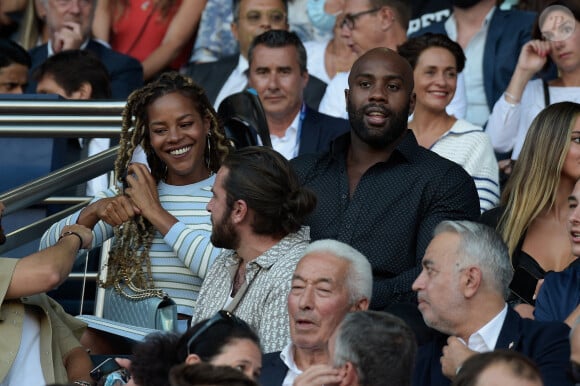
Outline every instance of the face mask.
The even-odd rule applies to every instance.
[[[332,32],[335,22],[336,17],[334,15],[328,14],[324,11],[324,0],[307,0],[307,13],[312,24],[318,29],[322,31],[328,31]]]
[[[481,1],[479,0],[452,0],[452,5],[463,9],[469,8],[475,5]]]

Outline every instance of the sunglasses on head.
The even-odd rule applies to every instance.
[[[225,322],[230,324],[234,326],[238,326],[250,329],[246,322],[239,318],[229,311],[224,310],[220,310],[213,316],[205,321],[203,325],[190,337],[187,343],[187,351],[189,356],[191,353],[191,348],[196,341],[209,329],[213,326],[218,323]]]

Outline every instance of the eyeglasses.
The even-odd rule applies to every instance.
[[[380,10],[382,8],[374,8],[367,10],[352,14],[348,14],[344,15],[344,18],[341,24],[341,27],[345,27],[349,29],[349,30],[353,30],[355,27],[355,23],[358,18],[363,15],[368,14],[374,13]]]
[[[283,11],[279,10],[272,10],[270,11],[264,12],[269,24],[274,25],[283,25],[286,21],[286,15]],[[263,12],[256,10],[251,10],[244,17],[247,22],[251,25],[258,25],[262,20],[263,16]]]
[[[234,326],[239,326],[245,328],[250,329],[246,322],[239,318],[229,311],[224,310],[220,310],[212,317],[205,322],[189,339],[187,343],[187,349],[188,355],[191,354],[191,348],[197,339],[201,337],[206,331],[216,324],[221,322],[225,322],[230,324]]]

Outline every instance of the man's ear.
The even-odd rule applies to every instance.
[[[88,82],[83,82],[78,90],[74,91],[71,96],[71,99],[82,100],[88,100],[92,98],[92,92],[93,90],[91,84]]]
[[[239,42],[238,29],[238,25],[236,21],[235,21],[231,23],[230,26],[232,34],[235,40]]]
[[[243,222],[246,218],[248,214],[248,208],[247,203],[243,200],[236,200],[233,204],[231,214],[230,212],[231,219],[234,224],[239,224]]]
[[[381,30],[384,31],[388,30],[395,22],[395,13],[392,8],[391,8],[387,6],[383,6],[378,12],[379,16],[381,19]]]
[[[186,357],[185,362],[186,364],[191,365],[196,364],[202,362],[200,357],[196,354],[190,354]]]
[[[365,298],[361,298],[363,299],[359,299],[351,308],[350,311],[363,311],[368,310],[369,304],[369,299]]]
[[[477,292],[480,287],[482,278],[482,273],[480,268],[473,266],[467,268],[462,272],[463,276],[462,280],[464,295],[467,298],[472,298]]]
[[[356,369],[352,363],[350,362],[346,362],[343,367],[344,371],[344,376],[340,384],[341,386],[354,385],[358,385],[359,383],[358,374]]]
[[[350,90],[349,89],[345,89],[344,91],[345,99],[345,103],[346,109],[348,112],[348,101],[350,93]]]
[[[416,103],[416,93],[414,92],[412,92],[409,99],[409,116],[413,114]]]

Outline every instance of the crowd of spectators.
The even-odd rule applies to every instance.
[[[400,386],[520,384],[565,386],[580,383],[580,247],[580,3],[576,0],[547,0],[534,3],[492,0],[2,0],[0,7],[0,99],[11,98],[10,94],[56,94],[62,99],[125,101],[119,139],[56,138],[52,148],[53,170],[119,145],[112,178],[104,177],[71,194],[93,197],[86,207],[52,224],[41,238],[39,252],[17,259],[1,258],[0,282],[0,384],[150,385],[396,385]],[[138,343],[128,339],[126,324],[92,315],[70,316],[45,293],[63,282],[80,255],[112,239],[100,286],[105,287],[105,303],[113,296],[167,296],[175,302],[177,330],[151,333]],[[246,128],[258,145],[235,150],[218,109],[223,99],[248,90],[257,97],[272,146],[261,146],[263,135]],[[90,355],[119,355],[110,373],[91,378]]]

